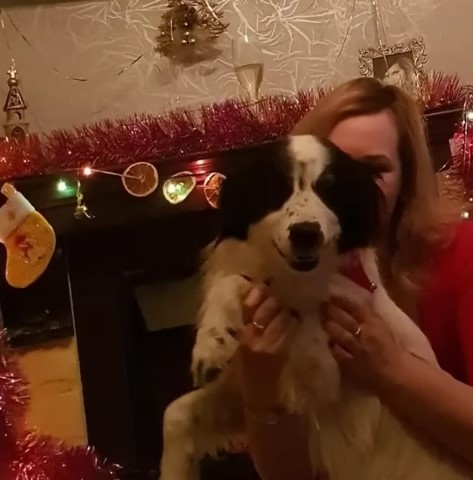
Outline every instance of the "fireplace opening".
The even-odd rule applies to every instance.
[[[70,297],[69,270],[66,249],[63,242],[58,242],[53,258],[46,272],[34,283],[27,288],[23,289],[14,288],[8,285],[4,275],[0,275],[1,312],[4,324],[8,329],[8,333],[11,345],[15,347],[33,345],[46,340],[65,338],[73,335],[73,324]],[[6,254],[3,248],[0,254],[0,264],[4,266]]]
[[[125,227],[99,230],[67,238],[67,246],[74,316],[89,443],[95,446],[102,455],[125,466],[125,478],[158,478],[157,470],[162,451],[162,418],[165,407],[174,399],[192,389],[192,381],[190,373],[191,352],[195,336],[193,321],[200,304],[199,268],[202,248],[214,239],[219,220],[214,210],[198,212],[192,212]],[[202,479],[254,480],[258,478],[247,455],[225,455],[215,460],[205,459],[202,468]]]

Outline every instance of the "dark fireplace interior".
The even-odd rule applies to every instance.
[[[190,356],[194,338],[192,322],[198,300],[197,275],[201,248],[212,240],[218,228],[218,212],[210,207],[204,198],[201,180],[195,191],[180,205],[169,205],[159,189],[146,199],[135,199],[125,193],[117,179],[98,175],[82,183],[85,199],[95,219],[78,221],[74,217],[74,198],[65,199],[54,196],[55,175],[22,179],[15,184],[54,227],[58,238],[56,253],[47,271],[36,283],[24,290],[13,290],[0,279],[0,303],[5,324],[14,345],[25,345],[76,334],[89,442],[105,457],[124,466],[123,479],[156,479],[162,444],[162,413],[170,401],[192,388],[190,373]],[[222,454],[221,458],[204,461],[202,480],[254,480],[258,478],[247,455]],[[431,144],[437,169],[442,167],[448,158],[448,141],[460,112],[452,110],[442,117],[428,118]],[[226,166],[217,159],[167,163],[159,164],[161,183],[178,171],[191,170],[198,176],[214,171],[226,172]]]

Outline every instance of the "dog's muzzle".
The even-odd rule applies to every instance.
[[[289,228],[289,238],[291,253],[290,264],[293,269],[306,272],[311,270],[317,267],[319,259],[319,251],[324,242],[324,237],[319,222],[300,222],[292,224]]]

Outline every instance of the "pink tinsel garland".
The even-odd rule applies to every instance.
[[[470,205],[473,205],[473,85],[467,85],[465,88],[465,96],[463,106],[463,113],[461,122],[457,125],[457,129],[453,137],[450,141],[452,153],[452,172],[463,179],[468,199]]]
[[[452,162],[451,171],[463,179],[465,189],[469,198],[473,198],[473,122],[470,122],[465,132],[464,125],[459,124],[452,140],[453,144],[453,148],[457,150],[452,157]]]
[[[162,116],[138,115],[126,119],[108,120],[70,130],[59,130],[46,135],[31,135],[27,142],[21,144],[14,141],[0,143],[0,178],[5,179],[80,169],[86,165],[104,169],[117,170],[137,161],[146,160],[157,162],[211,154],[222,150],[236,148],[240,146],[260,143],[280,137],[288,133],[299,119],[316,104],[325,91],[319,90],[303,91],[294,96],[268,96],[252,106],[238,99],[232,99],[194,110],[178,109]],[[424,105],[425,112],[462,104],[464,92],[457,76],[435,72],[429,75],[428,97]]]
[[[117,480],[117,466],[102,462],[91,447],[70,447],[49,436],[25,430],[23,425],[25,411],[29,398],[27,391],[27,382],[21,377],[16,359],[14,355],[7,346],[5,332],[0,332],[0,480]]]

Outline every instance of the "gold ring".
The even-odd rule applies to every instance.
[[[361,333],[362,329],[361,325],[358,325],[357,330],[353,333],[354,337],[359,337]]]
[[[257,328],[258,330],[262,332],[265,331],[266,327],[260,324],[255,321],[253,321],[251,322],[253,326]]]

